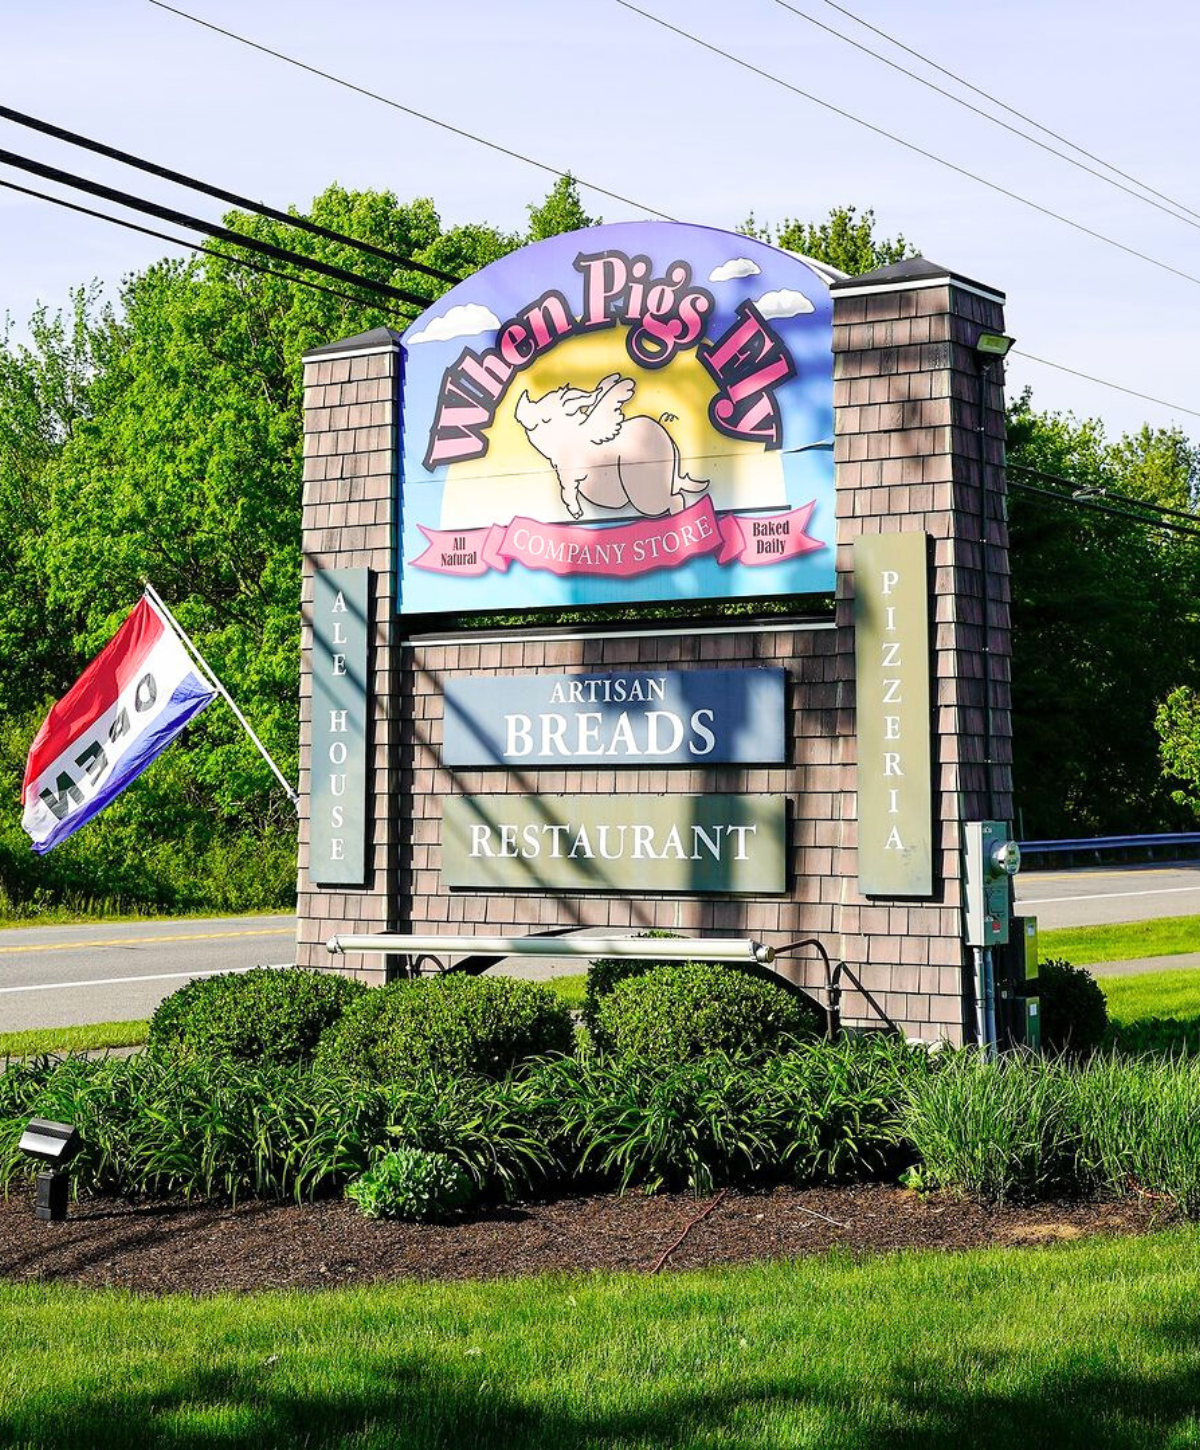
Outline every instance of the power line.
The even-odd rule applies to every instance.
[[[1027,360],[1065,372],[1077,377],[1167,408],[1174,411],[1200,417],[1200,410],[1169,402],[1160,398],[1091,375],[1065,365],[1041,358],[1017,348],[1011,348],[1010,355],[1019,355]]]
[[[1009,463],[1005,466],[1009,472],[1018,472],[1044,481],[1062,483],[1077,491],[1082,490],[1088,493],[1098,493],[1104,497],[1130,503],[1139,508],[1184,519],[1200,527],[1200,517],[1195,512],[1138,498],[1104,486],[1085,483],[1071,478],[1018,464]]]
[[[572,179],[587,189],[665,220],[679,220],[664,212],[512,149],[405,105],[395,100],[215,24],[160,0],[147,0],[154,6],[325,80],[504,155],[533,166],[556,177]]]
[[[939,64],[833,0],[822,0],[825,4],[914,58],[1005,111],[1039,130],[1117,175],[1175,207],[1200,219],[1200,213],[1143,182],[1081,146],[1049,128],[1023,112],[1007,104],[983,89],[966,80],[959,74]]]
[[[337,84],[371,99],[375,99],[388,106],[426,121],[491,149],[496,150],[560,177],[566,177],[573,174],[560,171],[523,154],[498,145],[474,134],[440,121],[435,118],[425,115],[387,97],[380,95],[341,78],[313,67],[273,49],[192,15],[187,12],[165,3],[164,0],[148,0],[157,7],[238,42],[246,45],[265,54]],[[1171,403],[1167,401],[1114,382],[1109,381],[1053,361],[1035,356],[1018,349],[1012,350],[1029,360],[1073,375],[1085,380],[1167,408],[1194,416],[1200,416],[1200,411]],[[634,202],[618,193],[607,190],[594,184],[575,178],[584,186],[615,199],[629,202],[629,204],[637,206],[653,215],[669,220],[676,220],[667,213],[640,203]],[[878,128],[846,112],[841,112],[835,107],[828,107],[842,115],[884,135],[890,139],[896,140],[901,144],[957,171],[961,169],[948,162],[942,162],[940,158],[922,151]],[[244,206],[250,209],[257,209],[259,205],[242,198],[238,197],[233,193],[224,192],[216,188],[211,188],[211,194],[230,200],[235,204]],[[693,36],[688,35],[684,32],[676,32],[709,49],[713,50],[747,69],[756,71],[755,67],[713,47]],[[777,77],[772,76],[764,72],[756,72],[787,88],[795,91],[806,99],[810,99],[823,106],[829,104],[811,96]],[[191,184],[192,178],[183,177],[181,173],[172,172],[165,168],[153,167],[154,172],[170,179],[180,179],[182,184]],[[1023,202],[1025,199],[987,182],[983,178],[975,177],[972,173],[963,171],[962,174],[979,181],[983,184]],[[271,208],[261,208],[263,215],[276,216],[291,223],[302,223],[301,219],[294,218],[285,213],[275,213]],[[366,285],[372,290],[378,290],[381,285],[348,273],[353,285]],[[75,139],[72,133],[61,131],[57,128],[51,128],[45,123],[37,123],[39,128],[44,127],[52,134],[59,134],[64,139]],[[631,5],[625,7],[633,10],[647,18],[653,20],[669,29],[675,29],[665,22]],[[102,154],[113,154],[120,159],[124,159],[125,153],[116,152],[107,148],[100,148],[100,143],[87,143],[102,150]],[[237,243],[244,245],[252,245],[251,240],[235,233],[231,235]],[[12,119],[21,115],[6,108],[0,107],[0,114]],[[414,305],[423,306],[431,305],[430,301],[425,299],[418,300],[413,295],[412,300]],[[833,8],[840,10],[852,19],[858,19],[853,13],[834,4]],[[361,243],[347,237],[347,243],[366,248],[371,244]],[[1047,211],[1048,215],[1064,221],[1073,226],[1078,225],[1065,218],[1057,218],[1057,214]],[[1188,280],[1198,280],[1185,273],[1178,273]],[[414,266],[419,265],[406,258],[405,265]],[[1112,241],[1096,233],[1088,233],[1096,236],[1101,240]],[[1024,203],[1044,211],[1036,203],[1028,202]],[[451,280],[450,274],[439,274],[442,279]],[[885,32],[877,31],[886,39],[892,40]],[[1120,247],[1124,250],[1131,251],[1114,241],[1112,245]],[[1147,257],[1154,265],[1166,266]],[[915,52],[910,52],[920,59],[926,59]],[[181,219],[181,224],[189,224],[186,219]],[[152,168],[152,163],[144,163],[148,168]],[[196,183],[197,187],[203,187],[205,183]],[[824,0],[824,3],[832,4],[832,0]],[[1132,254],[1140,257],[1144,255],[1136,252]],[[179,214],[171,214],[171,220]],[[180,245],[192,245],[181,241]],[[164,235],[151,232],[150,235]],[[334,292],[333,295],[347,295]],[[618,3],[624,3],[624,0],[618,0]],[[82,142],[86,138],[77,138]],[[175,240],[167,236],[166,240]],[[1030,121],[1030,125],[1038,123]],[[339,234],[331,234],[337,238]],[[875,30],[873,26],[866,27]],[[902,50],[909,48],[901,46]],[[937,70],[943,68],[934,66]],[[138,159],[130,157],[131,161]],[[39,193],[31,193],[35,195],[42,195]],[[1064,144],[1073,144],[1066,141]],[[1022,119],[1030,119],[1022,116]],[[215,255],[225,255],[219,253]],[[1047,134],[1056,134],[1051,132]]]
[[[255,238],[134,196],[125,192],[0,149],[0,162],[66,186],[232,244],[311,271],[376,292],[393,300],[415,304],[423,309],[431,305],[431,299],[360,275]]]
[[[92,152],[286,225],[362,251],[401,267],[453,285],[464,279],[294,215],[252,200],[45,121],[0,105],[0,118]]]
[[[281,279],[290,283],[346,300],[361,306],[369,305],[366,299],[295,276],[247,258],[233,257],[212,247],[181,238],[117,217],[0,178],[0,187],[23,195],[42,200],[71,211],[107,222],[119,227],[217,258],[234,266]]]
[[[1129,246],[960,166],[801,88],[668,21],[625,0],[615,0],[616,4],[658,25],[662,28],[776,85],[947,169],[1114,248],[1199,286],[1200,278]],[[149,0],[156,5],[162,0]]]
[[[1131,187],[1123,183],[1011,124],[858,41],[784,0],[775,0],[776,4],[784,10],[842,41],[941,96],[999,127],[1115,188],[1193,228],[1200,230],[1200,220],[1194,220],[1175,209],[1144,194],[1146,189],[1139,183]]]
[[[1186,536],[1200,538],[1200,529],[1191,529],[1163,520],[1155,520],[1128,510],[1122,509],[1087,498],[1064,494],[1059,491],[1041,488],[1031,484],[1022,483],[1018,480],[1012,480],[1010,486],[1021,491],[1067,504],[1126,519]]]

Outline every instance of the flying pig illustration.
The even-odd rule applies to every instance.
[[[678,513],[688,505],[686,495],[702,493],[708,488],[708,480],[695,480],[680,471],[680,452],[664,423],[676,419],[666,412],[657,420],[641,414],[627,419],[622,411],[637,387],[632,380],[610,373],[590,392],[564,385],[533,401],[525,391],[515,406],[515,417],[525,430],[532,446],[555,466],[564,507],[574,520],[583,516],[581,498],[602,508],[617,509],[629,504],[642,515],[653,517]]]

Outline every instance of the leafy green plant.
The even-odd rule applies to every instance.
[[[1101,1046],[1108,1028],[1108,1013],[1104,994],[1091,974],[1085,968],[1061,959],[1048,959],[1039,964],[1038,986],[1041,1020],[1042,1047],[1051,1053],[1066,1052],[1076,1056],[1086,1055]]]
[[[640,959],[631,957],[596,958],[589,963],[583,1011],[583,1023],[594,1037],[599,1003],[623,981],[642,976],[671,964],[670,959]],[[637,934],[637,939],[676,939],[677,933],[652,930]]]
[[[284,1064],[310,1060],[324,1031],[340,1018],[347,1007],[368,991],[363,983],[337,974],[297,968],[257,968],[250,971],[195,979],[160,1003],[151,1020],[148,1035],[149,1052],[161,1058],[200,1057],[215,1060]]]
[[[665,1062],[680,1062],[717,1051],[744,1056],[784,1050],[799,1040],[815,1036],[820,1028],[817,1010],[783,988],[722,965],[697,962],[664,965],[647,974],[626,978],[601,997],[594,1014],[593,1039],[601,1051]]]
[[[708,1190],[716,1185],[758,1179],[809,1182],[877,1176],[898,1161],[898,1093],[907,1074],[928,1072],[927,1055],[900,1042],[847,1039],[836,1044],[817,1042],[797,1046],[793,1053],[754,1061],[715,1052],[691,1061],[677,1062],[588,1054],[541,1069],[536,1080],[554,1113],[557,1129],[556,1152],[571,1177],[603,1186]]]
[[[346,1194],[367,1218],[425,1222],[444,1218],[469,1204],[473,1197],[473,1185],[461,1168],[445,1155],[401,1147],[383,1156],[363,1175],[348,1185]]]
[[[308,1068],[202,1060],[163,1061],[136,1056],[128,1059],[66,1059],[21,1092],[18,1114],[7,1105],[0,1126],[0,1187],[27,1178],[37,1169],[17,1148],[21,1132],[32,1114],[75,1124],[83,1146],[70,1171],[80,1191],[234,1199],[244,1197],[310,1199],[339,1190],[387,1146],[388,1104],[379,1091],[311,1073]]]
[[[1003,1201],[1076,1188],[1075,1156],[1077,1137],[1063,1090],[1064,1065],[1029,1054],[989,1061],[973,1049],[944,1053],[934,1072],[911,1076],[906,1086],[901,1123],[902,1136],[914,1145],[924,1183],[957,1189],[983,1199]]]
[[[425,982],[400,982],[363,994],[323,1037],[315,1059],[322,1070],[351,1074],[367,1081],[384,1083],[403,1078],[473,1074],[499,1078],[537,1057],[570,1052],[574,1040],[570,1010],[554,993],[536,983],[507,978],[473,977],[451,974]]]

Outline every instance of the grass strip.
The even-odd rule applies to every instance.
[[[1042,958],[1061,957],[1077,964],[1130,960],[1200,951],[1200,916],[1186,916],[1097,926],[1063,928],[1039,932],[1039,953]]]
[[[1097,978],[1106,998],[1110,1019],[1125,1024],[1152,1018],[1192,1019],[1200,1017],[1200,969]]]
[[[138,1020],[16,1031],[0,1033],[0,1057],[27,1057],[43,1054],[98,1050],[142,1045],[147,1041],[149,1021]]]
[[[1000,1447],[1145,1450],[1200,1442],[1195,1305],[1200,1286],[1200,1230],[1182,1230],[1142,1239],[1097,1240],[1038,1249],[890,1255],[856,1262],[839,1255],[698,1273],[549,1278],[244,1296],[135,1298],[123,1292],[37,1285],[0,1286],[0,1329],[10,1370],[0,1381],[2,1442],[14,1446],[126,1450],[130,1445],[231,1450],[297,1445],[377,1450],[440,1446],[513,1450],[657,1450],[810,1447],[814,1450],[996,1450]]]
[[[540,983],[552,990],[572,1009],[582,1009],[585,1001],[587,978],[586,973],[575,974],[548,978]]]

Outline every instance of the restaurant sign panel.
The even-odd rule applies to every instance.
[[[785,797],[726,795],[609,795],[563,796],[496,795],[447,798],[443,810],[442,877],[445,886],[521,890],[783,894],[787,885],[787,801]]]
[[[833,591],[832,301],[820,266],[743,235],[676,223],[644,222],[599,227],[546,239],[499,259],[452,289],[410,325],[404,335],[400,596],[402,613],[468,612],[661,600],[715,599]]]
[[[442,758],[445,766],[506,767],[551,766],[567,764],[661,766],[724,763],[778,763],[785,760],[786,672],[781,668],[746,668],[628,673],[558,674],[460,678],[446,683]]]

